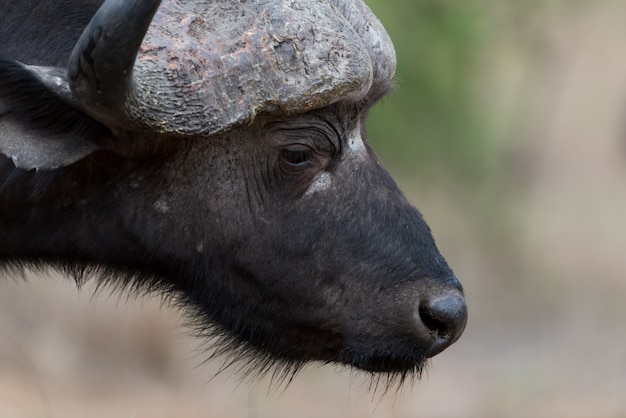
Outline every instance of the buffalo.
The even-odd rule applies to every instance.
[[[457,341],[464,329],[468,314],[461,285],[436,247],[432,234],[418,210],[411,206],[368,145],[364,128],[368,110],[392,89],[396,60],[392,43],[380,22],[362,0],[243,0],[198,1],[160,0],[0,0],[0,265],[5,271],[53,267],[73,277],[79,284],[91,278],[129,292],[159,292],[183,308],[192,325],[212,342],[214,351],[251,373],[277,372],[292,377],[306,362],[339,363],[396,381],[419,377],[428,359]]]

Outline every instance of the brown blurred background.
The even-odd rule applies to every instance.
[[[369,0],[369,4],[384,23],[396,45],[399,59],[397,92],[374,111],[369,125],[370,141],[411,200],[424,212],[442,251],[465,286],[470,312],[467,330],[459,342],[434,359],[422,382],[384,396],[367,392],[368,379],[340,368],[310,366],[286,389],[268,393],[268,381],[240,383],[230,371],[213,379],[219,360],[201,364],[207,355],[199,350],[200,344],[181,325],[177,313],[154,298],[128,298],[88,286],[78,291],[71,281],[54,273],[44,276],[27,273],[28,281],[10,275],[0,286],[0,418],[23,417],[421,417],[626,417],[626,262],[623,257],[626,239],[626,1],[491,0]]]

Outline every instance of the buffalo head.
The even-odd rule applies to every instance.
[[[106,0],[75,43],[67,68],[3,59],[0,64],[0,152],[5,155],[0,170],[7,180],[0,187],[0,231],[8,237],[0,245],[0,262],[57,265],[81,279],[86,271],[123,285],[165,292],[182,304],[205,335],[220,337],[217,348],[264,370],[277,363],[291,370],[308,361],[334,362],[400,377],[419,372],[427,359],[456,341],[465,327],[467,312],[460,284],[440,254],[422,216],[406,200],[368,145],[363,123],[371,106],[390,91],[396,63],[393,47],[383,27],[361,0],[232,0],[208,2],[141,0]]]

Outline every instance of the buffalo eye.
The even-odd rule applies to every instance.
[[[283,167],[288,170],[293,171],[303,170],[310,166],[311,160],[312,150],[306,147],[295,147],[281,150],[281,162],[283,163]]]

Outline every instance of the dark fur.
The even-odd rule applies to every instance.
[[[103,0],[67,0],[61,1],[39,0],[29,0],[21,1],[1,0],[0,5],[0,56],[10,57],[16,60],[33,65],[52,66],[66,66],[67,62],[77,40],[85,27]]]
[[[111,137],[110,129],[86,115],[61,99],[44,85],[30,72],[13,60],[0,57],[0,94],[5,114],[10,113],[25,127],[32,130],[44,132],[49,135],[67,135],[90,138]]]
[[[419,213],[409,205],[368,147],[360,164],[343,161],[348,133],[368,109],[339,105],[301,116],[273,121],[291,128],[280,131],[301,131],[314,145],[322,143],[319,159],[300,172],[289,172],[276,163],[282,151],[262,142],[267,134],[261,123],[213,139],[174,139],[110,129],[56,96],[13,60],[35,65],[64,66],[73,45],[100,1],[35,1],[13,2],[0,0],[0,57],[0,94],[0,110],[31,130],[47,134],[76,137],[103,144],[118,142],[119,149],[107,147],[69,166],[53,171],[27,171],[15,168],[11,160],[0,155],[0,267],[11,272],[25,267],[39,269],[51,266],[73,277],[79,286],[90,278],[127,293],[156,292],[186,313],[189,323],[208,342],[212,357],[226,356],[222,369],[235,365],[244,376],[271,375],[276,382],[289,382],[307,361],[339,362],[372,372],[372,389],[381,385],[385,390],[419,376],[426,362],[426,347],[403,328],[400,308],[430,289],[461,288],[437,250],[429,230]],[[333,174],[340,191],[308,198],[302,193],[322,168]],[[355,328],[342,333],[342,316],[355,323]],[[328,138],[318,139],[321,131],[331,131]]]

